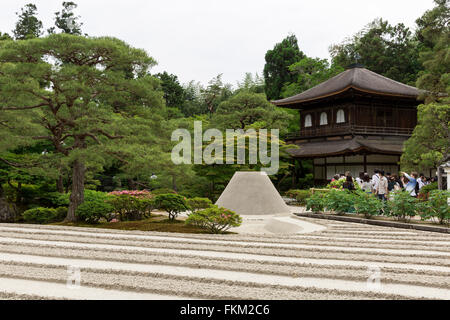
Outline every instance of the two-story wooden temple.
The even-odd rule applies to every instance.
[[[411,134],[417,122],[417,105],[421,103],[418,99],[419,89],[398,82],[375,73],[360,66],[353,66],[334,77],[314,87],[294,96],[280,100],[272,101],[276,106],[300,110],[300,131],[289,135],[287,141],[300,147],[289,151],[295,159],[313,159],[315,181],[329,180],[337,173],[351,172],[353,176],[358,176],[359,172],[368,172],[371,176],[376,168],[382,169],[393,174],[399,171],[399,160],[402,153],[403,143]]]

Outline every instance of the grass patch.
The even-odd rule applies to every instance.
[[[113,223],[103,222],[95,224],[89,224],[82,222],[64,222],[52,223],[52,225],[70,226],[81,227],[100,228],[109,229],[128,230],[151,231],[165,232],[184,233],[197,233],[210,234],[208,230],[198,227],[190,225],[186,225],[183,220],[176,220],[172,221],[167,218],[167,216],[161,215],[155,215],[147,219],[136,221],[122,221]],[[225,233],[231,233],[230,231]]]

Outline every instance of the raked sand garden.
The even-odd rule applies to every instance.
[[[228,234],[218,235],[114,230],[110,229],[26,224],[0,224],[0,299],[283,299],[450,299],[450,235],[446,234],[299,217],[290,214],[273,216],[244,216],[242,225]],[[79,285],[73,278],[79,272]]]

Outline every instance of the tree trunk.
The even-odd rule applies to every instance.
[[[78,207],[84,200],[84,188],[85,172],[85,168],[84,163],[79,160],[75,160],[73,166],[72,185],[72,189],[70,197],[70,202],[67,216],[65,220],[67,222],[76,222],[76,216],[75,212]]]
[[[59,174],[59,177],[57,181],[56,180],[57,192],[60,193],[64,193],[64,192],[63,176]]]
[[[137,189],[137,185],[133,179],[128,179],[128,186],[130,190],[135,190]]]
[[[176,183],[176,179],[175,175],[172,175],[172,188],[175,192],[179,191],[177,189]]]
[[[16,201],[16,205],[19,206],[22,202],[22,184],[20,181],[18,182]]]
[[[8,203],[4,197],[4,191],[0,182],[0,222],[16,222],[17,210],[14,204],[12,204]]]

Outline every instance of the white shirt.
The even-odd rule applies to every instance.
[[[362,182],[361,189],[365,191],[366,192],[372,192],[373,184],[373,182],[371,181],[369,182]]]
[[[355,177],[356,182],[358,183],[361,188],[363,181],[361,178],[357,177],[356,179]]]
[[[420,190],[425,184],[420,177],[419,179],[418,177],[417,181],[419,189]]]
[[[388,182],[386,177],[382,177],[379,181],[376,189],[378,194],[387,194],[388,192]]]
[[[379,174],[374,174],[372,177],[372,181],[374,190],[377,190],[379,181],[380,179],[378,175]]]

